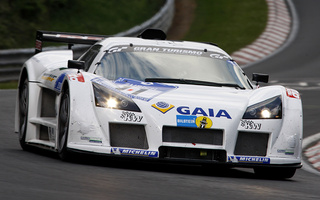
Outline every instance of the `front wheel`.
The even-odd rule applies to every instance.
[[[26,143],[26,134],[28,121],[29,95],[29,91],[28,78],[26,78],[20,87],[19,94],[19,139],[20,145],[23,150],[28,150],[28,146]]]
[[[296,171],[296,168],[277,167],[269,167],[271,168],[263,167],[257,167],[259,168],[254,168],[254,171],[257,176],[262,178],[275,179],[281,179],[292,178],[294,175]]]
[[[69,90],[67,87],[63,90],[60,104],[59,112],[58,125],[58,139],[57,148],[59,155],[62,160],[67,160],[68,158],[68,152],[67,145],[69,128],[70,110],[70,101]]]

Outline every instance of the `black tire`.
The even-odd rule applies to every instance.
[[[29,150],[29,146],[26,143],[26,134],[28,121],[29,95],[29,89],[28,80],[26,77],[22,83],[19,90],[19,141],[20,145],[23,150]]]
[[[294,175],[296,171],[296,168],[277,167],[272,167],[268,168],[258,167],[260,168],[254,168],[254,171],[257,176],[261,178],[274,179],[283,179],[292,178]]]
[[[66,86],[63,91],[62,91],[59,111],[58,122],[58,139],[57,148],[59,155],[62,160],[69,160],[69,154],[67,146],[68,137],[69,129],[70,109],[70,101],[69,90]]]

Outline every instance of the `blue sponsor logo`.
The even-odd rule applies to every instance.
[[[176,116],[177,126],[190,127],[195,127],[195,128],[197,127],[196,120],[197,116],[180,115],[178,115]]]
[[[270,164],[270,158],[264,157],[258,157],[242,156],[228,156],[228,162],[237,163],[243,163],[260,164]]]
[[[191,109],[187,106],[181,106],[177,108],[177,112],[182,115],[196,115],[207,116],[219,118],[224,117],[228,119],[232,119],[230,115],[227,111],[222,109],[218,110],[219,111],[215,113],[214,109],[210,108],[208,109],[204,109],[200,107],[196,107],[195,109]]]
[[[152,151],[144,150],[132,149],[116,148],[111,148],[111,154],[120,155],[126,155],[135,156],[152,157],[158,157],[158,151]]]
[[[62,84],[64,79],[66,75],[66,73],[64,73],[60,75],[55,83],[54,89],[58,91],[61,91]]]

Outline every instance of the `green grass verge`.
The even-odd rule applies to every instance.
[[[0,1],[0,18],[0,38],[4,38],[0,43],[0,48],[15,48],[34,47],[35,30],[39,29],[70,32],[76,32],[107,35],[117,33],[130,28],[141,23],[156,13],[165,0],[107,0],[83,0],[79,1],[73,0],[30,0],[28,1]],[[267,6],[265,0],[196,0],[197,6],[194,20],[189,32],[183,40],[214,42],[229,53],[231,53],[252,42],[259,36],[264,29],[267,21]],[[7,83],[0,83],[0,89],[13,89],[17,88],[17,82],[11,82]]]
[[[162,6],[166,0],[27,0],[20,0],[18,1],[6,0],[0,2],[0,49],[21,48],[34,47],[36,30],[44,30],[68,32],[74,32],[94,34],[111,35],[124,31],[143,22],[153,16]]]
[[[198,0],[196,9],[195,18],[189,32],[183,40],[212,42],[217,44],[222,48],[229,53],[231,53],[253,42],[263,31],[266,25],[267,19],[267,5],[265,0]]]
[[[18,87],[18,81],[9,81],[11,82],[6,82],[0,83],[0,89],[17,89]]]

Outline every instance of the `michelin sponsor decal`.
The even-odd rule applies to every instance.
[[[259,157],[243,156],[228,156],[228,162],[235,163],[240,163],[257,164],[270,164],[270,158],[264,157]]]
[[[118,155],[128,155],[135,156],[152,157],[158,157],[158,151],[153,151],[143,150],[133,149],[117,148],[111,148],[111,154]]]

